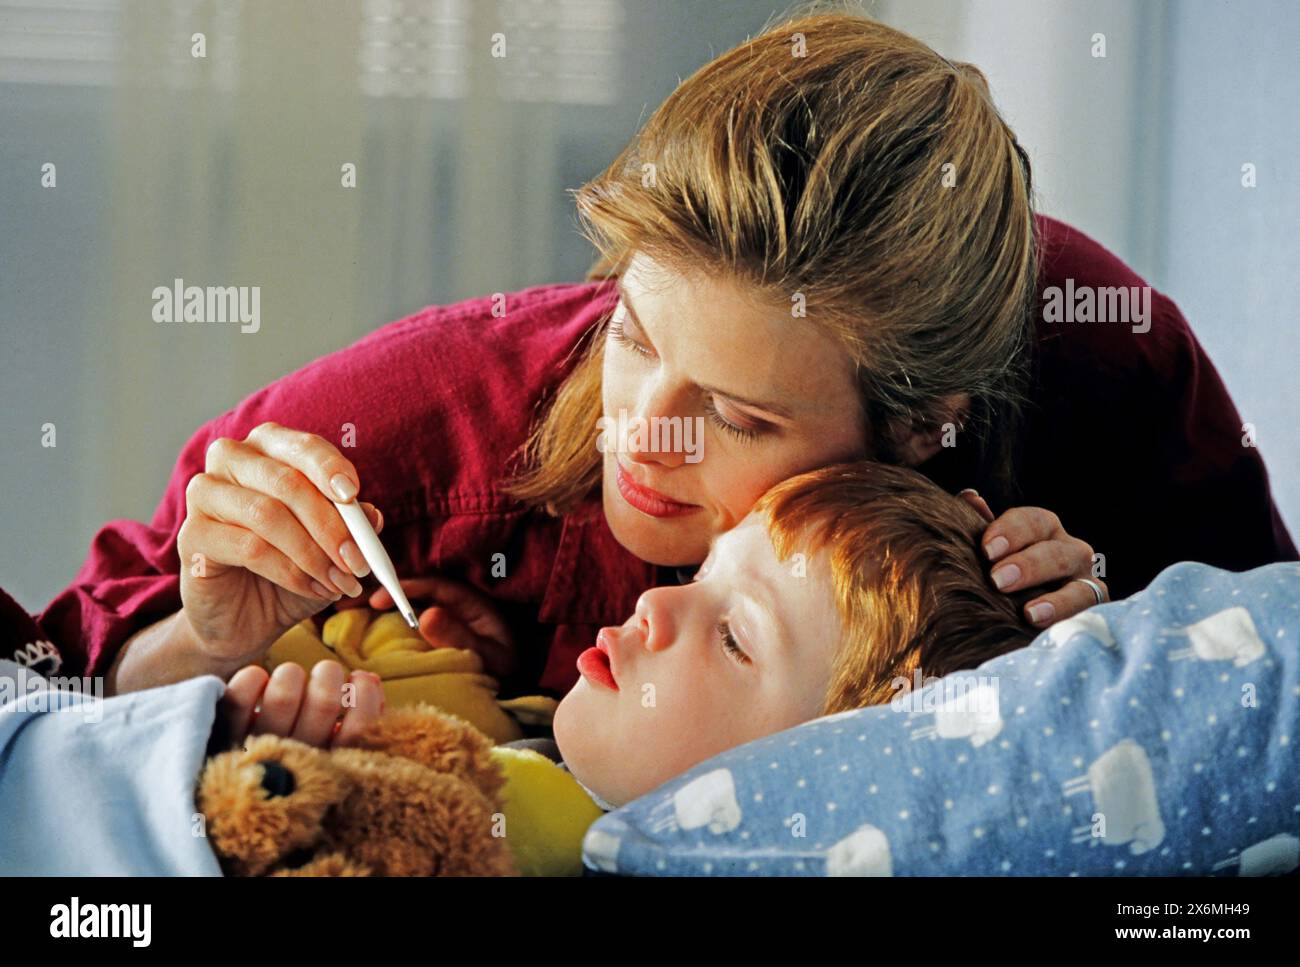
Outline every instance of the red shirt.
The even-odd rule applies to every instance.
[[[64,654],[67,674],[102,674],[130,634],[180,608],[176,535],[185,516],[185,486],[203,468],[206,448],[218,436],[240,439],[268,419],[341,443],[346,423],[355,426],[355,448],[342,450],[359,469],[362,498],[379,506],[386,519],[382,538],[402,578],[439,573],[475,585],[495,598],[516,633],[522,668],[517,680],[502,685],[563,693],[577,681],[576,656],[592,644],[599,626],[624,622],[642,591],[673,576],[636,558],[619,545],[606,525],[598,492],[576,511],[558,520],[501,495],[493,485],[507,473],[544,401],[576,362],[575,344],[617,301],[612,282],[541,285],[509,295],[504,317],[493,317],[490,297],[425,308],[273,383],[198,430],[184,447],[152,522],[112,521],[99,530],[76,580],[42,613],[41,624]],[[1258,450],[1241,446],[1241,420],[1211,363],[1172,302],[1153,292],[1151,331],[1139,335],[1119,323],[1038,323],[1033,401],[1023,440],[1020,481],[1025,504],[1044,506],[1059,514],[1067,530],[1107,556],[1106,578],[1116,598],[1134,592],[1166,565],[1186,558],[1238,570],[1297,555],[1276,511]],[[1103,247],[1059,222],[1039,217],[1043,255],[1040,289],[1055,285],[1142,285],[1142,281]],[[959,448],[943,453],[921,469],[952,489],[980,484],[962,476]],[[492,577],[493,555],[505,554],[506,576]]]

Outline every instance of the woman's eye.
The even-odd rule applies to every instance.
[[[712,396],[705,397],[703,406],[711,422],[720,429],[739,440],[746,442],[752,441],[761,435],[762,431],[741,426],[728,420],[721,415]],[[616,315],[610,317],[608,331],[610,338],[623,347],[645,358],[655,358],[653,351],[640,344],[627,333],[623,319]]]
[[[724,418],[718,410],[712,396],[705,398],[704,407],[710,419],[717,427],[739,439],[746,442],[754,440],[760,435],[759,431],[739,426]]]
[[[728,622],[724,619],[718,622],[716,627],[725,652],[740,664],[747,665],[751,660],[739,646],[732,633]]]
[[[653,353],[635,341],[627,334],[622,320],[616,317],[611,317],[609,324],[609,333],[612,338],[623,347],[648,358],[653,357]]]

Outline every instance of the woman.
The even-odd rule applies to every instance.
[[[109,674],[109,690],[124,691],[255,662],[284,629],[359,589],[365,568],[329,500],[364,496],[414,594],[440,602],[420,619],[430,641],[478,649],[505,684],[565,691],[577,678],[574,661],[602,625],[619,623],[647,587],[687,577],[714,535],[739,520],[767,487],[800,471],[862,456],[915,466],[948,489],[974,488],[1002,512],[984,535],[994,581],[1006,592],[1042,587],[1026,613],[1040,628],[1097,602],[1109,583],[1127,595],[1171,562],[1190,558],[1239,569],[1296,555],[1272,504],[1260,455],[1238,444],[1240,421],[1219,379],[1173,304],[1156,293],[1149,328],[1047,322],[1038,300],[1053,286],[1141,286],[1143,282],[1097,244],[1032,211],[1029,161],[993,107],[982,75],[970,65],[952,65],[915,39],[856,15],[826,14],[793,20],[716,59],[678,87],[610,168],[576,195],[586,229],[604,257],[584,285],[554,285],[420,312],[276,382],[199,430],[184,449],[151,526],[115,521],[99,533],[77,581],[48,607],[43,624],[79,670]],[[657,421],[680,432],[668,440],[631,429]]]

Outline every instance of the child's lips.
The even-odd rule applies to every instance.
[[[585,651],[579,656],[577,664],[580,672],[588,678],[613,690],[618,691],[619,687],[613,667],[613,657],[612,640],[610,636],[611,628],[602,628],[598,634],[595,645]]]
[[[578,671],[590,680],[618,692],[619,688],[614,675],[608,654],[598,646],[589,648],[580,654],[577,660]]]

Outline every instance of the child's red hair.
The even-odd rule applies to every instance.
[[[979,542],[986,523],[968,502],[948,494],[914,470],[866,461],[829,466],[791,478],[768,491],[753,508],[768,517],[768,529],[779,560],[786,561],[795,553],[827,553],[844,630],[822,715],[887,702],[901,692],[900,679],[911,684],[918,669],[923,677],[941,677],[1027,645],[1038,632],[1021,617],[1022,598],[995,589]]]

